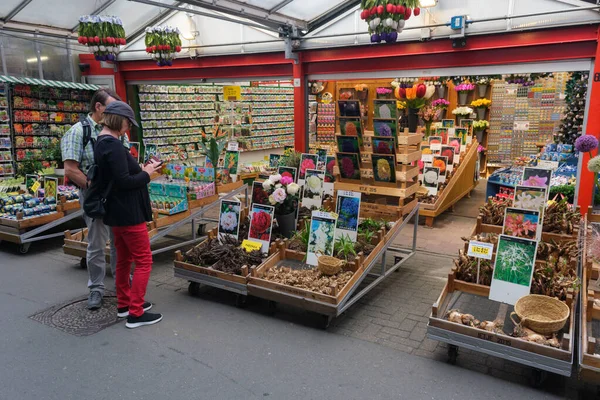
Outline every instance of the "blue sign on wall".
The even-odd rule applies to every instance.
[[[451,18],[451,23],[450,21],[451,28],[455,30],[459,30],[463,28],[464,22],[464,16],[455,16]]]

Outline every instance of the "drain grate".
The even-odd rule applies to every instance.
[[[119,322],[117,315],[117,298],[112,294],[106,293],[103,300],[103,304],[102,308],[96,311],[91,311],[87,309],[87,297],[79,298],[60,304],[30,316],[31,319],[75,336],[87,336],[95,334],[102,330]]]

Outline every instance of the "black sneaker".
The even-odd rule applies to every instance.
[[[125,318],[129,316],[129,307],[123,307],[116,310],[118,311],[117,316],[119,318]],[[149,302],[144,302],[143,307],[144,312],[145,312],[151,309],[153,305]]]
[[[103,296],[101,292],[97,291],[91,291],[88,298],[88,303],[87,308],[90,310],[97,310],[101,308],[102,304]]]
[[[163,318],[161,314],[155,314],[146,312],[139,317],[128,316],[127,318],[126,327],[131,329],[147,325],[151,325],[160,322]]]

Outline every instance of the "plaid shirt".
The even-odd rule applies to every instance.
[[[84,138],[83,127],[80,121],[69,129],[61,139],[61,149],[63,162],[67,160],[72,160],[78,162],[80,170],[85,174],[94,163],[94,154],[91,142],[83,150],[83,136]],[[87,117],[90,123],[92,131],[91,136],[95,141],[102,129],[102,125],[98,124],[91,118],[91,113]],[[130,144],[127,135],[123,135],[123,143],[126,148],[130,148]]]

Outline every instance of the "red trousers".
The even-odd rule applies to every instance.
[[[152,257],[148,233],[146,223],[133,226],[112,227],[117,254],[116,273],[115,277],[117,294],[118,308],[129,307],[129,314],[135,317],[141,316],[144,312],[143,307],[146,290],[152,267]],[[131,287],[129,282],[131,265],[135,261],[135,267]]]

